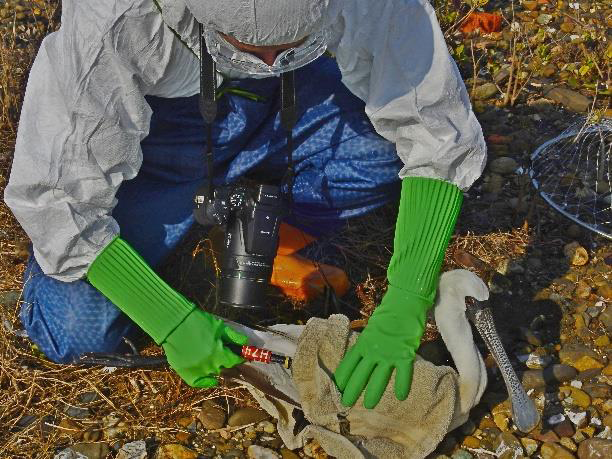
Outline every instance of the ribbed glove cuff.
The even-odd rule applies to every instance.
[[[171,332],[197,307],[173,289],[160,278],[137,252],[125,241],[118,236],[98,255],[88,270],[87,277],[90,283],[142,328],[159,345],[163,343]]]
[[[388,269],[387,274],[390,285],[428,299],[434,301],[440,269],[444,259],[444,255],[455,226],[461,207],[463,196],[458,187],[440,180],[416,177],[403,179],[400,203],[395,232],[394,251]]]

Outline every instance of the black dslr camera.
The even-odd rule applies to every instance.
[[[219,303],[242,308],[259,308],[264,306],[267,287],[271,279],[273,263],[278,247],[280,222],[288,210],[279,187],[271,185],[258,185],[253,187],[239,186],[225,186],[216,188],[213,193],[214,197],[210,199],[205,188],[196,193],[194,215],[199,223],[206,226],[215,225],[225,225],[226,231],[221,266],[219,293]]]
[[[220,286],[218,293],[220,303],[242,308],[262,308],[265,304],[265,297],[272,273],[273,263],[278,246],[281,219],[287,215],[292,203],[292,190],[294,174],[292,132],[297,120],[294,71],[281,74],[280,97],[280,123],[287,136],[287,169],[280,186],[268,185],[244,186],[234,185],[214,187],[213,124],[217,114],[217,82],[216,65],[207,49],[204,37],[204,26],[199,23],[200,49],[200,109],[206,130],[206,148],[205,153],[208,175],[208,184],[196,192],[194,215],[196,220],[203,225],[225,225],[226,231],[222,260]]]

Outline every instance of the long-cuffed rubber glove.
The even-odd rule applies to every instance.
[[[163,347],[170,365],[191,387],[208,388],[217,385],[216,377],[222,368],[230,368],[245,361],[225,347],[223,343],[247,344],[247,337],[237,332],[212,315],[201,310],[165,283],[148,265],[127,242],[117,237],[98,255],[88,270],[87,277],[90,283],[103,294],[153,338],[155,342]]]
[[[415,177],[403,179],[401,196],[395,232],[394,251],[387,272],[389,286],[380,304],[375,310],[355,344],[346,354],[334,373],[335,382],[342,393],[342,403],[346,406],[353,406],[365,387],[364,405],[367,409],[377,406],[395,369],[395,396],[402,401],[408,396],[412,380],[413,362],[424,330],[427,310],[432,306],[435,297],[440,268],[462,204],[462,193],[455,185],[439,180]]]

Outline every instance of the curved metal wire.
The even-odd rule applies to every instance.
[[[575,124],[556,137],[546,142],[534,151],[531,157],[531,166],[529,173],[533,185],[540,195],[553,209],[577,224],[608,239],[612,239],[612,204],[611,200],[612,178],[611,154],[612,144],[612,120],[605,119],[597,123],[588,123],[584,121]]]

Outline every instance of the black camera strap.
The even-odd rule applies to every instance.
[[[208,186],[207,195],[209,199],[213,199],[214,187],[213,183],[214,171],[213,142],[212,127],[217,114],[216,81],[216,64],[207,49],[204,37],[204,26],[199,24],[200,67],[200,90],[199,105],[200,111],[207,129],[207,135],[205,155],[207,163],[208,177]]]
[[[207,48],[204,36],[204,26],[199,23],[200,69],[200,85],[199,108],[207,130],[205,153],[208,173],[208,185],[207,196],[212,199],[214,191],[213,179],[214,175],[214,160],[212,126],[217,114],[217,96],[216,65]],[[297,109],[295,89],[295,79],[294,70],[281,74],[281,98],[280,111],[281,125],[285,131],[287,136],[286,150],[288,163],[287,170],[282,180],[282,187],[286,186],[290,210],[292,202],[292,189],[295,174],[293,160],[293,129],[297,121]]]

